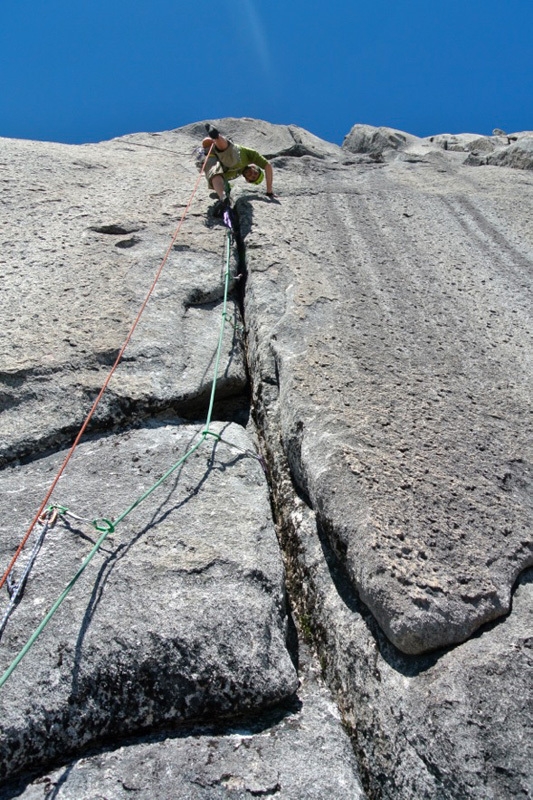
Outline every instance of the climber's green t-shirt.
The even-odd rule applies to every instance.
[[[224,177],[228,180],[232,180],[242,174],[243,170],[249,165],[254,164],[259,167],[264,168],[268,164],[268,160],[263,156],[253,149],[238,145],[236,145],[234,150],[238,150],[239,154],[238,160],[231,165],[228,169],[224,163],[223,158],[220,158],[220,154],[217,154],[224,167]]]

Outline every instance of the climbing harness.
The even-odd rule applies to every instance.
[[[58,517],[69,516],[89,522],[100,535],[89,553],[27,642],[0,679],[1,688],[33,645],[101,547],[107,537],[115,531],[117,526],[194,454],[208,437],[213,437],[218,441],[223,442],[258,460],[264,472],[266,468],[261,456],[233,445],[210,428],[211,424],[222,349],[225,325],[228,320],[227,305],[230,283],[231,240],[234,234],[233,213],[229,207],[224,210],[223,221],[226,228],[225,263],[223,304],[218,342],[215,356],[214,375],[205,425],[197,442],[150,487],[125,510],[113,520],[103,518],[88,520],[78,517],[67,508],[59,505],[46,506],[58,481],[82,436],[107,385],[119,362],[145,308],[170,253],[199,184],[199,178],[146,297],[114,364],[61,467],[36,516],[4,575],[0,587],[7,581],[11,596],[9,605],[0,624],[0,638],[11,613],[19,601],[29,574],[44,540],[47,531],[55,522]],[[14,588],[9,579],[12,568],[36,524],[40,524],[42,528],[34,546],[23,574]]]

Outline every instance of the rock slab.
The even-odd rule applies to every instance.
[[[235,278],[215,407],[216,435],[144,505],[134,509],[104,545],[76,586],[62,605],[50,640],[43,633],[1,694],[6,705],[3,759],[12,781],[10,796],[85,796],[135,791],[165,797],[178,770],[182,797],[313,796],[313,786],[333,797],[362,797],[361,781],[370,798],[475,800],[532,794],[530,577],[531,552],[531,282],[533,243],[528,211],[533,195],[527,161],[495,166],[515,147],[526,152],[531,134],[444,134],[422,140],[399,131],[356,126],[341,149],[293,126],[230,119],[217,121],[220,130],[266,154],[273,162],[278,202],[268,202],[261,191],[236,181],[232,193],[245,243],[247,272],[232,249],[231,274]],[[205,128],[197,123],[177,131],[136,135],[85,147],[4,141],[11,162],[5,196],[3,316],[9,321],[2,378],[2,562],[8,559],[116,354],[196,179],[191,154]],[[42,562],[1,644],[8,662],[95,541],[93,518],[117,518],[202,432],[213,376],[213,355],[222,307],[221,278],[225,230],[213,216],[204,183],[197,202],[90,433],[54,498],[90,521],[72,519],[49,533]],[[358,767],[324,687],[310,691],[304,660],[287,612],[284,573],[300,630],[314,645],[356,751]],[[269,467],[266,477],[257,456],[259,441]]]
[[[429,146],[422,162],[397,157],[384,164],[324,162],[302,157],[296,166],[281,164],[286,197],[273,209],[256,203],[248,242],[250,275],[247,286],[246,317],[250,324],[257,399],[265,426],[272,425],[272,449],[280,436],[293,478],[318,515],[319,523],[348,570],[354,586],[393,644],[406,653],[421,653],[466,640],[478,627],[509,612],[513,586],[520,573],[533,563],[532,512],[531,390],[533,242],[528,210],[533,199],[533,185],[513,170],[485,171],[464,165],[455,155]]]
[[[184,722],[229,717],[269,708],[291,698],[297,688],[297,675],[286,646],[287,630],[283,566],[272,521],[263,470],[257,459],[246,454],[254,448],[240,426],[217,424],[211,430],[225,440],[207,439],[148,500],[139,504],[107,538],[37,641],[2,690],[3,707],[0,758],[2,778],[98,743]],[[76,454],[77,468],[61,479],[61,498],[68,498],[69,510],[81,518],[114,519],[145,493],[156,480],[194,446],[200,431],[184,425],[161,424],[81,444]],[[16,609],[2,642],[2,673],[91,551],[97,532],[68,516],[49,532],[20,607]],[[31,513],[58,463],[55,455],[25,466],[9,468],[3,475],[4,519]],[[13,545],[11,530],[2,529],[3,561]]]
[[[355,757],[348,738],[339,725],[339,714],[328,693],[320,683],[317,666],[303,648],[300,669],[301,684],[297,701],[282,712],[230,727],[223,732],[201,727],[181,735],[162,735],[143,742],[133,742],[74,761],[29,783],[20,783],[0,794],[0,800],[11,800],[16,797],[32,800],[46,800],[52,791],[58,800],[94,800],[98,795],[113,800],[123,800],[134,795],[141,800],[176,797],[182,800],[229,800],[242,797],[278,797],[284,800],[321,800],[326,797],[336,800],[363,800]]]

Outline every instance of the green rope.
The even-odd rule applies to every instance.
[[[28,652],[70,592],[97,552],[109,534],[114,532],[119,523],[148,497],[175,471],[196,452],[208,436],[213,436],[220,440],[219,435],[210,430],[212,416],[225,327],[227,319],[227,302],[229,290],[230,263],[231,249],[231,232],[228,228],[226,239],[225,272],[223,307],[215,364],[214,375],[205,427],[201,434],[199,441],[192,447],[151,487],[146,491],[120,515],[113,521],[103,518],[93,520],[92,524],[101,535],[73,577],[66,586],[30,638],[5,672],[0,678],[0,688],[2,688],[11,675]],[[68,511],[61,505],[60,510]]]

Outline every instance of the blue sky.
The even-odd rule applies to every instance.
[[[446,132],[491,133],[494,126],[508,131],[533,130],[533,0],[360,0],[319,2],[294,0],[232,0],[224,5],[174,0],[0,0],[0,136],[78,143],[97,141],[133,132],[169,130],[198,120],[248,116],[276,123],[297,124],[325,139],[340,144],[354,123],[385,125],[423,136]]]

